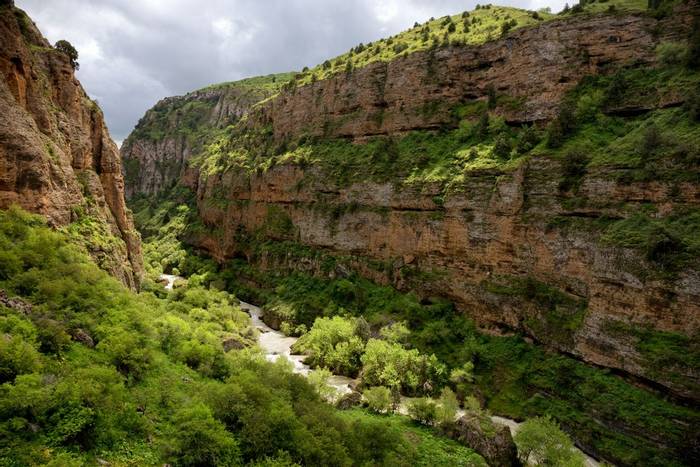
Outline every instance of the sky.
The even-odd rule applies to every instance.
[[[367,43],[399,32],[428,19],[473,9],[479,0],[15,0],[16,5],[27,12],[51,43],[65,38],[78,49],[80,67],[78,77],[89,95],[98,101],[104,112],[112,136],[120,145],[147,109],[164,97],[184,94],[211,84],[248,77],[295,70],[313,66],[348,50],[361,42]],[[502,0],[493,3],[535,10],[549,6],[553,12],[560,11],[566,0]]]

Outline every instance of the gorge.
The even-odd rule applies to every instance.
[[[358,46],[313,68],[217,84],[156,102],[118,149],[109,135],[102,112],[75,78],[77,53],[59,42],[52,46],[12,0],[0,4],[0,464],[26,465],[697,465],[700,460],[700,5],[696,0],[591,0],[557,14],[490,5],[420,23],[396,35]],[[502,425],[547,433],[535,443]],[[329,399],[328,385],[342,391]]]

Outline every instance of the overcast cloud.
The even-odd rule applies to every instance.
[[[103,109],[112,135],[119,143],[128,135],[144,112],[163,97],[182,94],[215,83],[259,75],[301,69],[305,66],[313,66],[362,42],[366,43],[408,29],[414,22],[473,9],[478,0],[292,0],[15,0],[16,5],[28,13],[51,42],[66,38],[79,50],[81,67],[78,76],[89,95],[98,100]],[[548,6],[558,12],[566,0],[503,0],[494,3],[536,9]]]

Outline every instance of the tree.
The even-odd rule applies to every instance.
[[[333,375],[327,368],[320,368],[309,373],[307,380],[309,383],[324,400],[332,400],[336,393],[336,389],[328,384],[328,379]]]
[[[369,408],[378,413],[389,413],[392,409],[392,403],[391,392],[389,388],[381,386],[368,388],[362,393],[365,399]]]
[[[474,380],[473,373],[474,365],[471,361],[467,361],[462,367],[453,369],[448,380],[454,384],[460,399],[465,400],[467,393],[470,389],[470,387]]]
[[[355,320],[337,316],[332,318],[317,318],[310,331],[301,337],[294,345],[293,350],[308,353],[307,362],[314,367],[320,366],[329,368],[333,372],[349,376],[354,376],[360,368],[360,359],[365,345],[363,339],[356,334],[358,328]]]
[[[487,111],[484,111],[481,115],[475,129],[476,136],[481,139],[487,138],[489,133],[489,115]]]
[[[71,64],[75,69],[79,69],[79,65],[77,61],[78,57],[78,52],[72,44],[66,40],[60,40],[55,43],[55,49],[63,53],[69,57]]]
[[[538,465],[555,466],[564,465],[568,467],[584,466],[584,459],[580,452],[576,450],[570,438],[562,431],[557,423],[549,417],[539,417],[528,420],[522,424],[514,438],[518,451],[518,455],[522,463],[527,465],[528,460],[535,460]]]

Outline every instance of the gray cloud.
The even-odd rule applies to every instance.
[[[317,64],[328,58],[342,53],[360,42],[369,42],[401,31],[432,16],[437,17],[473,8],[478,2],[473,0],[133,0],[16,0],[17,6],[26,10],[51,42],[66,38],[79,49],[81,66],[78,76],[89,94],[100,102],[112,135],[118,141],[123,140],[146,110],[163,97],[181,94],[214,83],[269,73],[296,70]],[[501,4],[533,9],[549,6],[556,11],[562,7],[565,0],[504,0]]]

